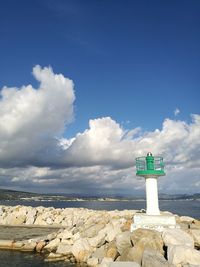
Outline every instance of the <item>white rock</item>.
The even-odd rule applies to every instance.
[[[106,245],[102,246],[96,249],[93,254],[92,256],[93,258],[97,258],[100,263],[105,256],[105,246]]]
[[[59,238],[56,238],[54,239],[47,244],[44,248],[46,250],[51,251],[58,247],[60,243],[61,242]]]
[[[102,232],[106,232],[106,235],[105,240],[109,242],[113,241],[116,236],[120,233],[122,232],[119,224],[116,225],[108,224],[103,230]]]
[[[50,217],[46,219],[46,223],[49,225],[52,225],[54,221],[52,221],[54,220]]]
[[[131,233],[128,231],[120,233],[116,236],[116,243],[117,249],[120,254],[122,254],[125,249],[126,251],[126,249],[131,247],[131,238],[130,240]]]
[[[142,261],[142,267],[152,267],[150,266],[157,267],[169,267],[169,265],[167,261],[162,254],[161,255],[158,251],[150,249],[145,249],[143,254]]]
[[[168,260],[170,264],[178,265],[179,264],[189,264],[198,265],[198,263],[200,267],[200,252],[190,247],[186,246],[169,246],[168,249],[167,253],[168,257]]]
[[[140,267],[140,265],[138,263],[130,261],[131,262],[126,261],[128,262],[122,262],[124,261],[121,262],[117,261],[119,262],[115,261],[117,262],[111,262],[109,265],[109,267]],[[153,267],[152,265],[151,267]]]
[[[26,223],[28,225],[34,224],[35,219],[37,214],[37,210],[33,208],[29,209],[27,214]]]
[[[198,229],[190,229],[189,231],[188,229],[188,233],[192,236],[194,240],[195,246],[200,247],[200,230]]]
[[[42,215],[41,213],[40,215],[38,215],[34,223],[36,225],[47,225],[47,224],[43,216]]]
[[[192,223],[195,219],[191,217],[187,216],[182,216],[178,219],[180,219],[180,222],[185,222]]]
[[[0,206],[0,215],[1,217],[4,213],[4,210],[2,206]]]
[[[194,241],[192,237],[187,233],[183,231],[180,229],[167,229],[163,231],[162,236],[164,243],[166,246],[175,245],[181,245],[191,247],[193,248],[194,246]]]
[[[57,248],[56,253],[58,254],[67,255],[72,253],[72,246],[68,245],[64,243],[60,243]]]
[[[113,262],[113,259],[109,257],[104,257],[102,260],[101,264],[107,264],[105,265],[109,266],[109,263]]]
[[[97,235],[102,228],[104,228],[105,225],[101,223],[99,224],[97,224],[89,226],[86,230],[85,228],[84,230],[81,234],[82,237],[86,237],[91,238]]]
[[[101,232],[102,233],[100,233],[96,236],[92,238],[88,238],[88,240],[89,244],[93,247],[98,247],[104,244],[105,240],[105,234]]]
[[[92,249],[89,243],[86,238],[81,238],[76,241],[72,247],[72,252],[77,261],[84,262],[86,262],[90,255],[92,251]]]
[[[73,236],[72,232],[67,229],[65,229],[65,230],[58,234],[57,236],[58,238],[62,238],[62,240],[64,240],[71,239]]]
[[[87,261],[87,265],[90,266],[94,266],[98,265],[98,259],[96,258],[89,258]]]

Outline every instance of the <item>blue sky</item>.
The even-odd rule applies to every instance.
[[[62,137],[69,140],[75,138],[77,133],[83,133],[88,127],[89,120],[111,117],[125,132],[140,127],[142,131],[139,136],[162,128],[163,122],[168,118],[174,122],[178,120],[187,125],[191,125],[191,114],[200,114],[200,107],[199,103],[200,95],[200,49],[200,1],[157,1],[87,0],[83,1],[71,0],[37,0],[33,1],[17,0],[2,0],[0,10],[0,34],[1,38],[0,49],[0,88],[6,87],[17,87],[20,91],[22,86],[30,84],[39,91],[41,80],[36,79],[31,73],[34,66],[39,65],[43,68],[51,65],[53,73],[59,73],[73,80],[75,100],[68,101],[73,107],[73,118],[68,122],[64,119],[65,131],[61,130],[57,133],[52,133],[52,137],[62,132]],[[35,167],[52,168],[51,164],[33,163],[28,162]],[[26,168],[27,163],[21,160],[19,166]],[[107,166],[107,163],[97,162],[96,166]],[[87,163],[87,167],[95,166],[95,162]],[[199,151],[199,144],[197,143],[193,150]],[[174,112],[177,108],[180,112],[175,116]],[[15,164],[9,170],[20,167]],[[24,97],[23,104],[28,99]],[[194,186],[190,191],[196,191]],[[2,162],[2,168],[6,167]],[[6,185],[12,187],[12,183]],[[68,163],[69,168],[73,167]],[[12,177],[12,173],[7,176]],[[16,160],[8,157],[7,159]],[[16,183],[13,187],[17,187]]]

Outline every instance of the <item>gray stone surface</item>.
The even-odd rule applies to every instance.
[[[44,236],[57,231],[59,230],[59,228],[33,227],[26,227],[4,226],[0,226],[0,240],[22,240],[34,238],[41,236]]]

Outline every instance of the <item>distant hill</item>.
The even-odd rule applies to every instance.
[[[28,197],[33,197],[38,195],[35,193],[26,192],[20,191],[10,190],[4,189],[0,189],[0,200],[17,200]]]
[[[75,195],[53,194],[41,194],[28,192],[11,190],[4,189],[0,189],[0,200],[30,200],[41,201],[39,200],[48,201],[80,201],[87,200],[112,201],[139,200],[143,200],[146,198],[142,197],[134,197],[110,196],[87,196]],[[162,200],[187,200],[185,199],[192,200],[200,200],[200,193],[196,193],[192,195],[182,194],[176,194],[172,195],[164,194],[159,194],[159,199]]]

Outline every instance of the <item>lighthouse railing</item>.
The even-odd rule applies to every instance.
[[[147,157],[139,157],[137,158],[136,159],[136,167],[137,171],[144,171],[148,169],[147,167],[146,158]],[[163,158],[161,157],[156,156],[155,158],[154,156],[154,162],[153,164],[154,168],[152,169],[157,170],[164,170],[164,165]]]

